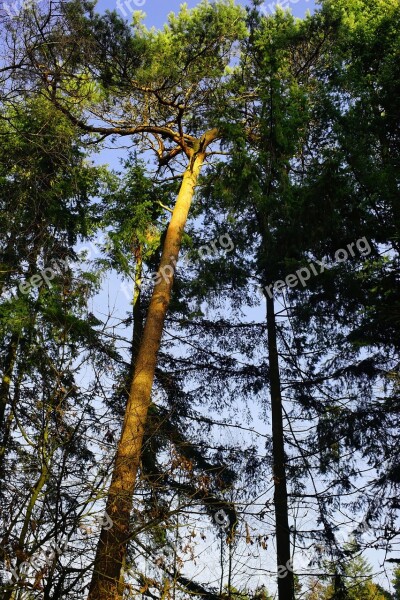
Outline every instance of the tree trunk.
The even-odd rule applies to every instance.
[[[15,571],[22,579],[24,572],[20,573],[20,568],[25,561],[21,558],[21,554],[25,552],[26,540],[32,516],[35,506],[42,491],[50,476],[50,472],[46,462],[47,458],[44,456],[42,468],[39,478],[33,488],[31,497],[30,497],[24,519],[22,528],[18,542],[18,550],[20,551],[18,554],[15,569]],[[11,583],[11,587],[5,591],[2,597],[2,600],[12,600],[16,591],[19,587],[21,583],[17,578],[14,584]],[[29,564],[29,558],[26,562]]]
[[[288,516],[288,501],[284,443],[282,398],[277,345],[276,324],[273,299],[266,295],[269,363],[272,422],[273,460],[274,495],[274,505],[275,509],[278,582],[278,600],[294,600],[294,578],[291,566],[291,558],[290,535]]]
[[[4,364],[4,370],[0,386],[0,431],[2,432],[5,427],[5,421],[4,423],[6,408],[8,403],[10,387],[15,363],[16,362],[18,339],[18,334],[14,333],[13,332],[9,345]],[[4,454],[4,448],[0,448],[1,456]]]
[[[133,243],[132,251],[135,257],[134,287],[132,300],[133,310],[132,309],[133,323],[131,357],[129,371],[123,391],[123,395],[125,407],[129,398],[130,388],[133,378],[137,358],[143,333],[143,320],[141,295],[142,273],[143,264],[142,253],[142,248],[139,243]],[[120,571],[119,586],[119,594],[123,597],[125,584],[126,553],[124,554]]]
[[[200,170],[205,158],[204,147],[208,140],[204,137],[205,143],[200,152],[193,154],[184,176],[168,228],[160,262],[159,274],[164,276],[155,284],[137,356],[136,363],[119,443],[117,448],[112,477],[107,499],[106,510],[114,525],[108,529],[102,529],[97,549],[88,600],[122,600],[121,586],[119,584],[121,570],[124,560],[130,532],[130,517],[137,473],[139,465],[143,438],[150,401],[158,353],[172,288],[174,268],[178,257],[183,232]]]

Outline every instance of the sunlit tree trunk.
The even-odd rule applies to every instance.
[[[174,271],[179,252],[182,237],[201,167],[206,156],[203,152],[194,153],[184,174],[181,186],[167,231],[162,253],[159,270],[161,276],[155,285],[150,303],[138,352],[133,377],[120,439],[118,444],[113,472],[106,505],[106,510],[113,523],[111,529],[103,528],[97,549],[88,600],[113,600],[122,599],[120,580],[121,569],[125,558],[130,531],[130,516],[144,433],[159,349],[166,315],[170,300]]]
[[[134,289],[133,292],[132,305],[133,327],[132,336],[131,359],[129,370],[123,393],[124,400],[126,404],[129,398],[130,388],[133,378],[136,361],[138,354],[143,333],[143,317],[141,291],[143,262],[142,253],[143,249],[139,243],[133,243],[132,251],[135,257]],[[119,593],[122,597],[124,593],[124,587],[126,563],[126,552],[122,560],[119,582]]]

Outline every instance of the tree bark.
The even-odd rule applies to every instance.
[[[181,186],[167,231],[158,272],[162,276],[155,284],[137,356],[136,363],[119,443],[117,449],[113,472],[106,505],[106,510],[114,525],[109,529],[102,529],[97,549],[88,600],[122,600],[120,580],[121,569],[125,559],[130,530],[130,517],[146,422],[159,349],[166,315],[170,300],[174,271],[179,252],[182,237],[200,171],[205,158],[205,146],[213,139],[211,131],[208,137],[204,135],[201,151],[192,154],[189,165],[184,174]]]
[[[275,518],[276,522],[277,567],[278,577],[278,600],[294,600],[294,578],[291,563],[290,533],[288,517],[288,502],[283,425],[283,413],[279,364],[279,359],[277,347],[276,322],[274,307],[274,300],[266,294],[268,343],[272,424],[273,460],[274,495]]]
[[[17,355],[18,335],[19,334],[13,333],[11,337],[7,353],[4,364],[4,370],[0,385],[0,432],[5,431],[5,413],[9,398],[9,394],[14,367]],[[4,455],[4,449],[3,446],[0,450],[0,456]]]
[[[133,323],[131,357],[129,371],[123,391],[123,396],[126,404],[129,398],[130,390],[130,385],[132,382],[137,358],[143,333],[143,320],[141,295],[142,275],[143,262],[142,253],[142,248],[139,243],[134,242],[132,249],[135,259],[134,288],[132,301],[133,311],[132,309]],[[124,593],[124,588],[126,561],[126,554],[124,554],[120,571],[119,584],[119,593],[122,597]]]

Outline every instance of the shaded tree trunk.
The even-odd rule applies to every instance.
[[[13,333],[10,340],[4,363],[4,370],[0,386],[0,431],[5,432],[5,421],[4,423],[6,409],[8,402],[11,382],[17,355],[18,337],[18,333]],[[5,449],[3,445],[0,449],[0,456],[2,457]]]
[[[277,347],[276,323],[273,299],[266,294],[268,342],[272,423],[273,460],[274,496],[275,520],[277,555],[278,585],[278,600],[294,600],[294,578],[290,560],[291,560],[290,533],[288,517],[288,502],[283,425],[283,412],[279,366],[279,359]]]

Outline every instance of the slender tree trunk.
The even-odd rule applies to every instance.
[[[32,514],[38,499],[42,491],[50,476],[50,472],[46,460],[48,460],[44,456],[43,461],[42,469],[38,480],[34,486],[33,491],[28,504],[18,542],[18,548],[20,552],[17,558],[15,570],[19,575],[20,569],[24,561],[20,554],[23,553],[25,549],[26,538],[28,533]],[[17,590],[12,587],[5,591],[2,597],[2,600],[12,600],[16,591]],[[15,583],[18,587],[18,579]],[[23,577],[23,573],[21,573],[20,577]]]
[[[0,441],[0,500],[1,502],[2,493],[1,482],[5,480],[6,466],[6,451],[9,447],[12,433],[12,428],[14,421],[14,411],[19,402],[20,396],[20,388],[24,373],[22,366],[20,364],[17,372],[14,377],[15,380],[13,392],[13,397],[10,403],[10,411],[4,423],[4,431],[1,432],[2,438]],[[22,351],[20,344],[16,351]]]
[[[277,563],[278,575],[278,600],[294,600],[294,578],[291,566],[291,557],[290,534],[288,516],[288,501],[284,445],[283,414],[278,352],[277,347],[276,323],[273,299],[266,294],[269,363],[272,418],[273,466],[274,488],[274,500],[276,527]]]
[[[118,444],[111,482],[107,499],[106,510],[114,525],[109,529],[102,528],[95,559],[93,575],[87,600],[122,600],[121,586],[119,584],[121,569],[124,561],[130,530],[130,517],[137,473],[140,460],[143,438],[150,401],[157,359],[166,315],[170,299],[175,265],[178,258],[182,235],[187,219],[199,173],[205,157],[205,145],[213,139],[205,137],[201,152],[194,153],[186,170],[167,232],[161,258],[159,271],[160,277],[154,288],[136,360],[135,368],[120,439]]]
[[[4,370],[0,386],[0,431],[3,431],[5,426],[4,422],[6,407],[8,403],[11,381],[17,354],[18,334],[12,334],[4,364]],[[0,448],[1,456],[4,452],[4,448]]]

